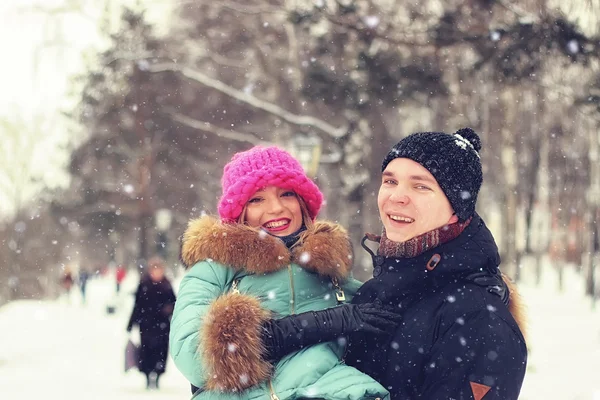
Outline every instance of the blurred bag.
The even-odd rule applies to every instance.
[[[138,366],[139,355],[140,349],[139,345],[134,344],[132,340],[128,339],[125,350],[125,372],[133,368],[137,368]]]

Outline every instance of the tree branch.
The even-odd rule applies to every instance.
[[[272,143],[268,141],[264,141],[251,134],[238,132],[227,129],[223,129],[208,122],[197,120],[187,116],[173,112],[170,113],[174,120],[192,128],[212,133],[220,137],[233,140],[250,143],[256,145],[271,145]]]
[[[184,76],[206,86],[214,89],[241,102],[280,118],[290,124],[300,126],[305,126],[314,128],[335,138],[343,138],[347,133],[347,129],[345,126],[339,127],[335,127],[320,119],[310,116],[296,115],[274,104],[238,90],[216,79],[210,77],[198,71],[188,67],[178,65],[174,63],[160,63],[149,66],[150,72],[164,72],[168,71],[181,73]]]

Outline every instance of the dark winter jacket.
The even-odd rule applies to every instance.
[[[171,285],[167,278],[163,278],[160,282],[153,282],[149,276],[143,276],[137,289],[135,296],[135,302],[128,326],[128,330],[135,324],[139,325],[141,334],[152,333],[161,335],[166,333],[168,337],[171,316],[173,311],[176,298]]]
[[[402,322],[390,340],[364,335],[353,335],[349,340],[346,362],[373,377],[389,390],[393,400],[415,399],[440,400],[456,399],[517,400],[526,369],[527,351],[524,337],[517,321],[521,318],[518,312],[518,295],[514,291],[510,293],[510,300],[504,295],[507,288],[503,282],[498,269],[500,258],[493,237],[481,218],[476,214],[470,224],[457,238],[413,258],[389,258],[374,256],[374,277],[362,286],[352,301],[357,304],[379,300],[386,305],[397,307],[403,317]]]
[[[165,277],[159,282],[153,282],[149,276],[144,275],[141,280],[136,292],[134,306],[127,329],[131,331],[132,325],[139,325],[141,340],[141,348],[138,363],[139,370],[147,374],[154,371],[159,374],[164,373],[168,349],[168,341],[170,329],[170,321],[176,298],[170,283]]]

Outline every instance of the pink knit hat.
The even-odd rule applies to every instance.
[[[306,175],[300,163],[287,152],[275,146],[266,147],[256,146],[249,150],[235,154],[230,162],[225,166],[221,182],[223,191],[218,207],[218,212],[223,221],[236,221],[247,202],[258,190],[267,186],[274,186],[292,190],[303,199],[307,206],[311,218],[315,219],[322,205],[323,196],[319,189]]]

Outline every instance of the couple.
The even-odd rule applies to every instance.
[[[218,219],[207,216],[191,221],[182,239],[181,257],[188,269],[180,287],[172,321],[170,347],[176,365],[192,385],[196,400],[205,399],[428,399],[517,400],[525,372],[527,351],[522,331],[517,293],[503,278],[498,268],[500,261],[494,238],[474,209],[482,181],[479,136],[468,127],[451,134],[433,132],[415,133],[398,142],[383,160],[378,205],[383,228],[381,236],[367,234],[362,245],[373,257],[373,278],[363,284],[351,278],[352,248],[346,231],[337,224],[316,220],[324,198],[318,188],[305,174],[298,162],[282,149],[258,147],[236,154],[224,169]],[[368,240],[380,243],[376,253],[364,243]]]

